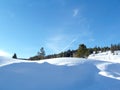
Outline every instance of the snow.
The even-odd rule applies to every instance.
[[[103,52],[96,54],[92,54],[87,58],[90,59],[99,60],[113,62],[120,63],[120,51],[115,51],[113,55],[113,53],[110,52],[112,51],[106,51],[108,52]]]
[[[105,53],[94,54],[90,55],[88,59],[76,58],[59,58],[49,59],[38,61],[32,61],[18,60],[0,56],[0,90],[120,90],[120,65],[119,61],[120,59],[119,53],[118,55],[111,55],[113,54],[109,52],[105,52]],[[116,58],[118,60],[113,60]]]
[[[86,59],[74,58],[75,59],[71,58],[56,58],[52,59],[49,59],[40,61],[38,62],[37,60],[37,63],[45,63],[46,62],[50,64],[62,66],[61,65],[71,66],[78,65],[80,63],[84,63]]]
[[[115,51],[113,55],[113,53],[110,52],[112,51],[108,51],[104,52],[101,52],[97,54],[92,54],[87,58],[89,59],[93,59],[99,61],[97,60],[102,61],[108,61],[108,62],[100,64],[96,64],[96,67],[100,70],[99,74],[103,76],[104,76],[115,79],[120,80],[120,70],[119,69],[120,65],[119,67],[120,63],[119,65],[120,61],[120,51]]]
[[[4,50],[0,50],[0,56],[11,57],[11,55],[5,51]]]
[[[1,67],[11,64],[24,62],[28,62],[30,61],[20,60],[14,59],[2,56],[0,56],[0,67]]]

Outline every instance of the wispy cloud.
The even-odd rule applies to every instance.
[[[94,42],[96,40],[94,38],[90,38],[89,41],[90,42]]]
[[[89,43],[94,42],[94,38],[92,36],[92,32],[90,31],[86,31],[88,30],[84,31],[86,30],[82,31],[81,30],[80,34],[73,34],[75,35],[65,33],[60,35],[61,34],[57,35],[54,35],[48,39],[48,41],[46,43],[46,48],[48,48],[49,49],[51,53],[59,53],[65,51],[69,49],[73,49],[74,45],[77,49],[76,45],[77,46],[81,43]]]
[[[73,17],[77,16],[79,12],[79,9],[74,9],[73,12]]]
[[[78,40],[79,36],[74,38],[73,39],[67,46],[63,48],[64,49],[60,51],[64,51],[70,48],[74,42]]]
[[[9,57],[11,56],[8,52],[1,50],[0,51],[0,56],[4,56]]]
[[[58,34],[60,35],[54,35],[50,37],[46,43],[46,47],[50,49],[52,51],[50,52],[57,53],[58,53],[63,49],[64,41],[66,41],[66,37],[62,34]]]

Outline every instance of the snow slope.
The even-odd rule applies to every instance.
[[[120,90],[120,67],[120,63],[111,62],[107,61],[97,60],[90,59],[70,58],[63,58],[51,59],[39,61],[30,61],[18,60],[2,57],[0,57],[0,90]]]
[[[106,52],[102,52],[97,54],[93,54],[89,55],[88,59],[100,60],[105,61],[113,62],[120,63],[120,51],[115,51],[113,55],[113,53],[110,52],[112,51],[108,51]]]
[[[113,55],[113,53],[110,52],[112,51],[107,51],[105,52],[101,52],[97,54],[93,54],[89,55],[88,59],[93,59],[99,61],[97,60],[104,61],[109,61],[107,63],[97,64],[96,67],[100,70],[99,74],[104,76],[116,79],[120,80],[120,75],[119,64],[117,63],[120,63],[120,51],[115,51]]]

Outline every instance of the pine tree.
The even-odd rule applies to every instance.
[[[15,52],[12,58],[17,59],[17,56]]]
[[[80,44],[78,49],[77,52],[77,57],[81,57],[84,58],[88,56],[88,51],[87,47],[83,44]]]
[[[43,47],[40,49],[40,52],[38,52],[38,58],[40,59],[44,59],[45,55],[45,51]]]

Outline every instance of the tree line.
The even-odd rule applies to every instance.
[[[111,44],[111,46],[107,46],[103,47],[96,46],[92,48],[86,48],[88,47],[84,44],[80,44],[78,48],[79,49],[73,50],[69,50],[62,52],[61,52],[57,54],[45,55],[45,51],[43,47],[42,47],[38,53],[36,53],[38,54],[34,56],[29,58],[29,60],[37,60],[48,59],[52,58],[67,57],[74,57],[87,58],[90,54],[95,53],[96,54],[100,52],[102,52],[111,51],[114,55],[114,51],[119,50],[120,50],[120,44]]]

